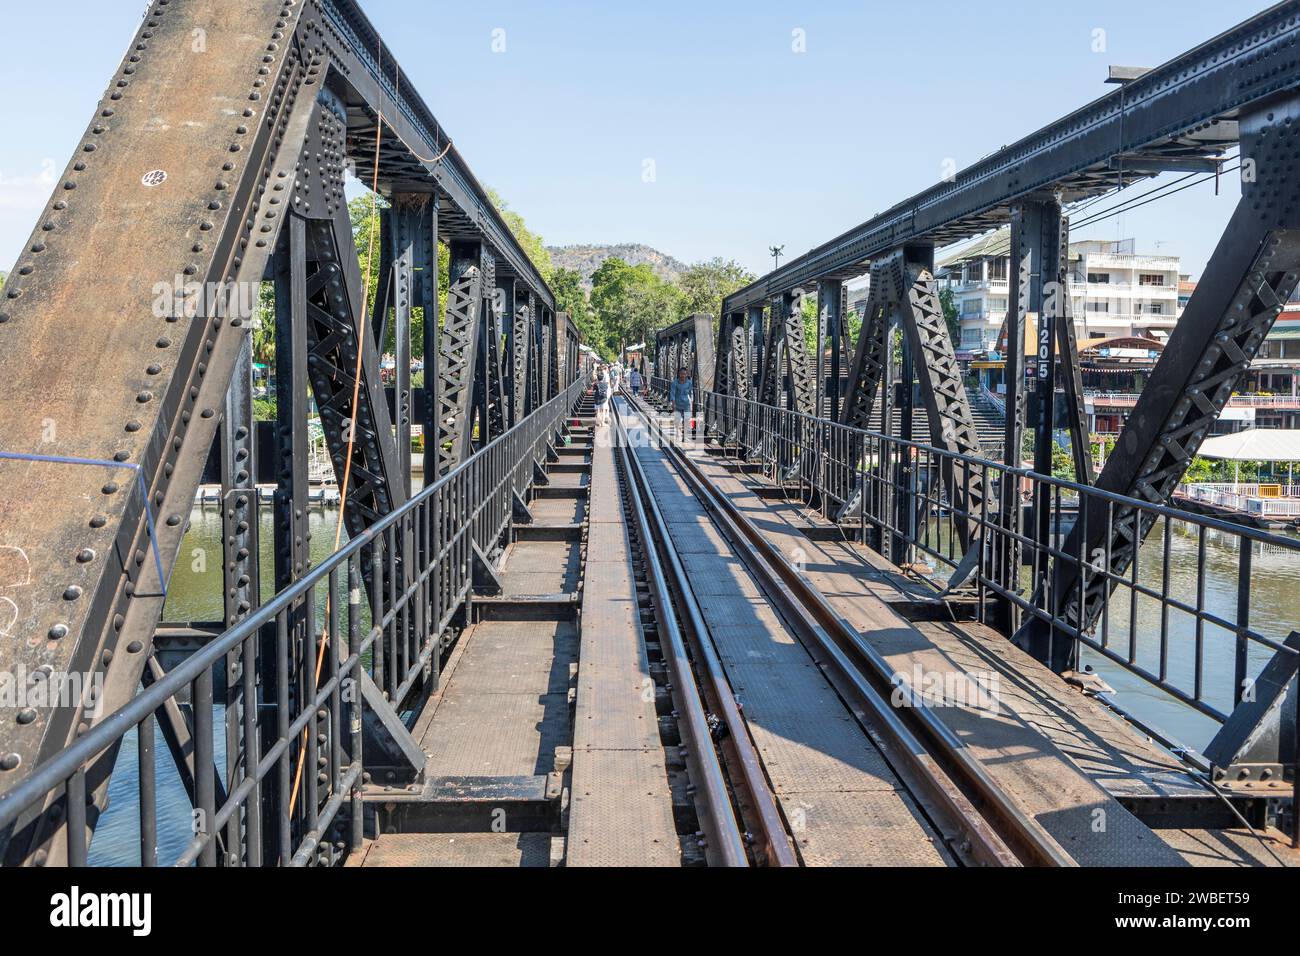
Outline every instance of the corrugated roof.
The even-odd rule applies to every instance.
[[[1008,256],[1010,252],[1010,227],[1003,227],[979,239],[964,249],[938,262],[937,269],[944,269],[956,264],[988,257]]]
[[[1212,436],[1202,442],[1199,454],[1204,457],[1225,460],[1250,461],[1300,461],[1300,430],[1290,429],[1248,429],[1228,435]]]

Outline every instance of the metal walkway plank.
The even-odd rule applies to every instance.
[[[672,797],[658,726],[653,681],[640,628],[629,536],[615,467],[614,452],[607,441],[597,441],[592,457],[590,515],[583,588],[581,645],[574,734],[573,770],[566,866],[680,866],[681,846],[676,829]]]

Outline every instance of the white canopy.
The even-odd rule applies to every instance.
[[[1208,437],[1202,444],[1199,453],[1202,457],[1226,460],[1249,461],[1300,462],[1300,429],[1263,429],[1251,428],[1232,434]]]

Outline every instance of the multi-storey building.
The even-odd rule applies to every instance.
[[[1144,338],[1164,342],[1181,313],[1179,259],[1175,256],[1137,254],[1133,239],[1116,242],[1089,240],[1070,244],[1069,294],[1078,338],[1082,340],[1118,338]],[[995,349],[1009,303],[1009,230],[1003,228],[939,264],[940,283],[952,291],[959,312],[961,336],[956,348],[967,357]]]

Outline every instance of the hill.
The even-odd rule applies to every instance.
[[[686,265],[673,257],[646,245],[633,243],[603,245],[575,245],[546,248],[555,267],[577,271],[581,277],[581,285],[589,291],[591,287],[591,277],[604,261],[611,256],[619,258],[632,265],[648,264],[658,276],[674,282],[687,269]]]

